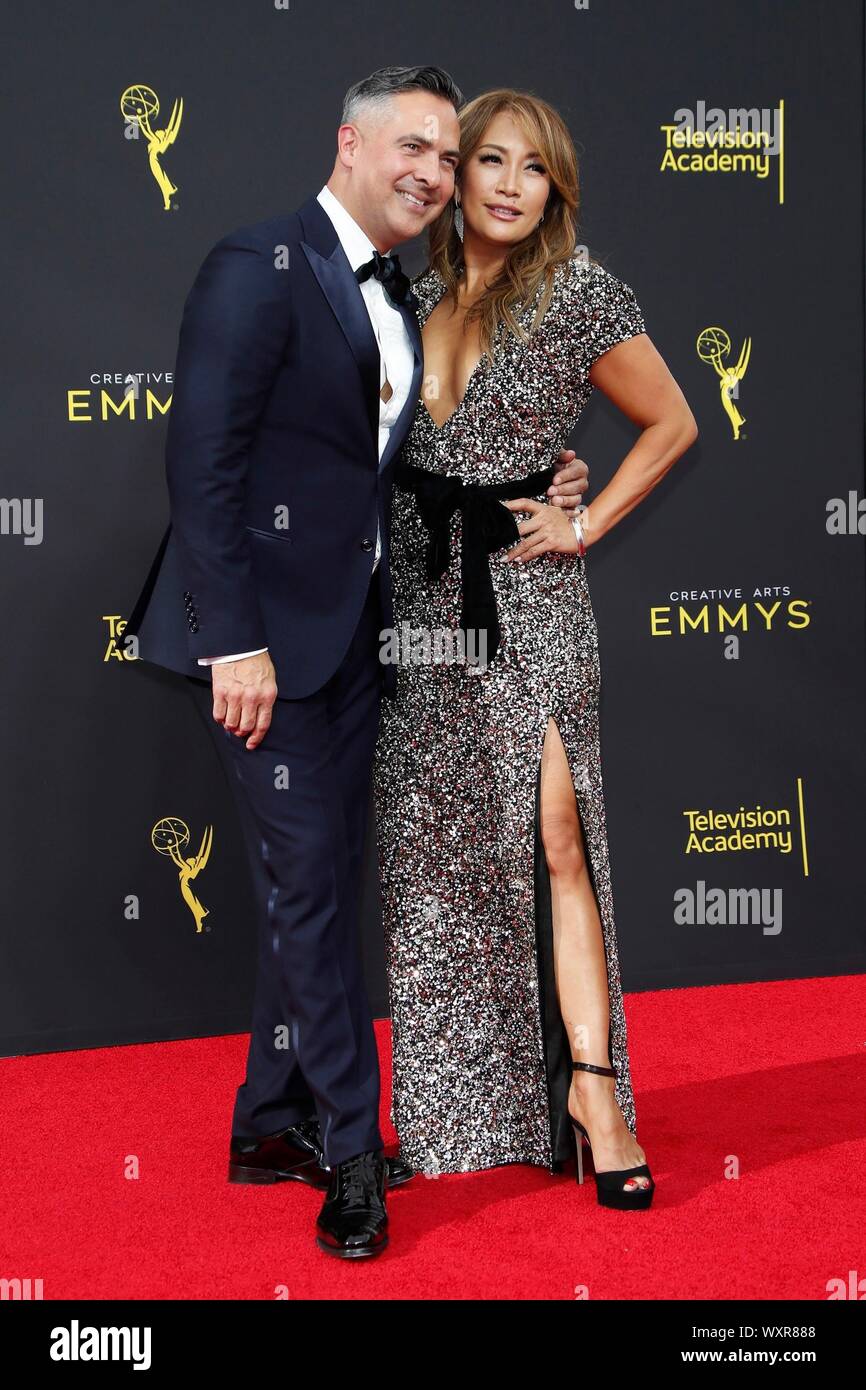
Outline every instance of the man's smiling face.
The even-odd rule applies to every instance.
[[[381,253],[417,235],[437,217],[453,194],[455,174],[459,161],[459,125],[454,107],[444,98],[421,89],[393,94],[382,107],[372,107],[362,112],[356,123],[339,127],[339,161],[349,172],[345,198],[347,209],[364,230]]]

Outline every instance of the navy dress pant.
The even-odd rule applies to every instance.
[[[326,1159],[331,1166],[363,1151],[383,1148],[379,1119],[380,1079],[373,1024],[362,968],[359,915],[362,862],[383,669],[379,661],[380,599],[374,578],[355,634],[338,669],[320,690],[303,699],[276,699],[270,728],[258,748],[247,750],[245,740],[213,721],[211,683],[187,678],[194,700],[215,741],[234,794],[244,832],[255,891],[257,918],[257,970],[252,1026],[245,1080],[238,1090],[232,1124],[232,1136],[251,1138],[268,1136],[318,1114]]]

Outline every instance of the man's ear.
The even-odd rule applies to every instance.
[[[360,135],[356,127],[350,124],[344,124],[339,127],[337,134],[338,157],[344,166],[349,167],[354,163],[360,142]]]

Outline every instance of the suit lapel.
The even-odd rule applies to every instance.
[[[417,314],[417,299],[413,294],[412,299],[412,307],[405,305],[397,306],[404,320],[415,355],[416,361],[423,364],[423,352],[421,332]]]
[[[390,432],[388,440],[379,463],[379,472],[387,467],[401,447],[411,427],[419,398],[423,371],[423,351],[421,333],[416,311],[414,307],[399,304],[398,309],[402,316],[412,345],[414,357],[412,379],[407,399],[400,414]]]
[[[379,350],[362,293],[332,222],[316,198],[312,198],[298,211],[306,238],[301,244],[303,251],[357,362],[361,375],[368,418],[375,449],[378,453],[380,366]],[[387,466],[404,441],[411,426],[419,396],[423,371],[423,351],[420,327],[414,305],[397,305],[412,345],[414,357],[412,380],[408,398],[390,433],[389,439],[378,466],[380,471]]]
[[[302,249],[356,360],[361,376],[368,420],[374,445],[378,453],[378,428],[380,363],[378,346],[360,288],[331,221],[316,199],[312,199],[299,211],[307,240],[302,242]]]

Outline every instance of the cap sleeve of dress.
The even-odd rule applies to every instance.
[[[418,317],[422,327],[444,290],[444,286],[432,268],[428,268],[410,280],[410,286],[418,301]]]
[[[628,284],[620,280],[598,263],[585,263],[576,259],[572,262],[571,301],[577,320],[572,327],[582,340],[582,355],[587,372],[597,359],[617,344],[647,331],[643,315],[634,292]]]

